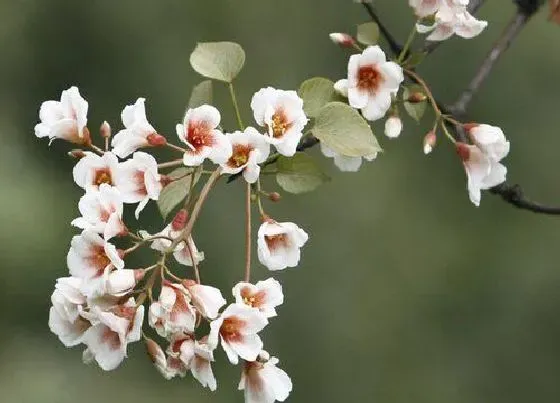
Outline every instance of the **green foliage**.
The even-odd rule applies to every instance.
[[[371,155],[382,150],[381,149],[370,126],[356,110],[345,104],[340,102],[332,102],[325,105],[319,112],[316,117],[314,126],[311,130],[313,135],[334,151],[339,154],[352,157],[359,157]]]
[[[196,85],[192,90],[188,105],[189,108],[195,108],[205,104],[211,104],[213,96],[212,85],[212,80],[205,80]]]
[[[427,102],[426,100],[419,102],[409,102],[407,101],[411,95],[416,93],[425,94],[425,92],[421,85],[413,84],[405,87],[403,93],[404,108],[410,117],[419,122],[423,116],[426,110]]]
[[[190,63],[194,70],[203,76],[208,78],[226,82],[232,82],[234,78],[238,75],[244,64],[245,60],[245,53],[243,49],[239,44],[231,42],[208,42],[206,43],[198,43],[190,57]]]
[[[378,25],[374,22],[369,22],[362,24],[358,25],[357,29],[357,33],[356,37],[357,41],[364,45],[368,46],[377,44],[379,37],[379,29]]]
[[[168,215],[177,205],[183,201],[188,194],[191,187],[191,183],[193,168],[179,167],[167,175],[173,179],[177,179],[165,186],[159,196],[157,203],[160,212],[164,219],[166,219]],[[193,186],[197,183],[200,178],[200,173],[194,174],[194,181]]]
[[[334,89],[334,83],[328,79],[320,77],[314,77],[303,82],[298,91],[298,95],[304,100],[304,110],[308,117],[315,117],[321,108],[330,102],[340,100],[341,98]]]
[[[276,163],[277,171],[276,179],[279,185],[286,191],[292,193],[302,193],[311,191],[315,189],[323,183],[331,179],[322,172],[320,168],[310,156],[304,153],[297,153],[292,157],[280,156]]]

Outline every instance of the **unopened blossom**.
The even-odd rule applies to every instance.
[[[241,282],[235,285],[232,292],[237,304],[244,304],[259,310],[266,318],[277,316],[275,307],[282,304],[284,298],[281,284],[273,278],[269,278],[266,280],[257,282],[255,285],[245,282]]]
[[[299,263],[300,257],[300,248],[304,246],[308,239],[308,234],[294,223],[288,222],[277,222],[271,219],[267,219],[259,228],[257,237],[258,247],[258,257],[260,262],[270,270],[281,270],[287,267],[295,267]]]
[[[73,220],[71,224],[79,228],[93,231],[104,235],[104,239],[108,240],[117,235],[127,233],[126,228],[122,220],[123,208],[122,198],[119,190],[103,182],[99,187],[89,187],[86,192],[81,198],[78,205],[79,210],[82,216]]]
[[[398,137],[401,133],[403,128],[403,124],[401,119],[397,116],[391,116],[386,120],[385,125],[385,129],[384,131],[386,136],[390,138],[394,138]]]
[[[354,38],[350,35],[346,33],[330,33],[329,36],[330,40],[334,43],[340,46],[345,47],[351,47],[355,45],[355,43]]]
[[[79,160],[73,169],[73,177],[76,184],[84,189],[86,189],[91,186],[98,187],[102,184],[106,184],[114,186],[118,172],[119,164],[117,156],[110,152],[106,152],[101,156],[91,152],[84,152],[85,156]]]
[[[144,275],[144,271],[140,269],[136,270],[130,269],[114,270],[108,275],[106,284],[105,288],[107,294],[117,296],[124,295],[129,292],[133,290],[137,283],[142,279]]]
[[[86,344],[89,352],[102,369],[107,371],[115,369],[123,360],[127,354],[127,345],[131,342],[139,341],[141,337],[141,331],[144,314],[144,306],[136,307],[135,299],[131,298],[125,303],[114,307],[107,311],[103,311],[94,306],[88,314],[88,316],[93,325],[84,333],[84,344]]]
[[[482,32],[487,25],[487,21],[482,21],[477,19],[468,12],[467,8],[468,4],[468,0],[439,0],[435,6],[436,10],[434,17],[434,23],[429,26],[424,25],[420,23],[417,24],[417,32],[422,33],[432,32],[425,38],[430,41],[442,41],[447,39],[454,34],[464,38],[469,39],[478,35]],[[428,0],[417,2],[415,3],[420,3],[418,8],[415,8],[417,14],[422,14],[429,10],[432,6],[426,3],[432,3]]]
[[[144,147],[166,145],[166,140],[163,136],[159,135],[152,125],[148,121],[146,117],[145,106],[145,98],[138,98],[135,104],[126,106],[122,112],[121,118],[125,128],[117,133],[113,138],[111,144],[113,148],[112,152],[121,158],[125,158],[139,149]]]
[[[139,203],[135,211],[136,218],[138,218],[140,213],[145,207],[149,200],[158,200],[162,188],[161,179],[155,158],[149,154],[142,152],[135,152],[132,158],[120,164],[115,186],[119,189],[124,203]]]
[[[194,331],[196,319],[196,313],[194,308],[190,303],[190,298],[186,289],[180,284],[173,284],[166,281],[162,286],[158,301],[153,302],[150,306],[148,315],[149,323],[156,331],[160,336],[165,337],[172,334],[185,332],[189,333]]]
[[[481,190],[488,189],[506,181],[507,168],[497,161],[491,159],[478,147],[474,145],[468,145],[464,143],[457,143],[457,152],[461,159],[465,168],[467,176],[467,186],[471,202],[477,206],[479,206],[481,198]]]
[[[190,296],[192,304],[201,315],[207,318],[212,319],[216,318],[220,309],[226,304],[226,300],[222,296],[221,291],[217,288],[210,286],[199,284],[191,280],[187,280],[182,282]]]
[[[253,95],[251,102],[251,107],[253,111],[255,120],[258,125],[266,128],[265,140],[276,148],[279,153],[285,156],[293,156],[296,152],[297,146],[303,134],[303,130],[306,125],[308,120],[303,109],[303,101],[295,91],[287,91],[275,89],[271,87],[261,89]]]
[[[86,128],[87,120],[88,104],[86,100],[82,98],[77,87],[72,87],[62,92],[60,101],[46,101],[42,103],[39,113],[41,122],[35,126],[35,135],[39,138],[48,137],[51,141],[57,138],[63,139],[73,143],[85,145],[90,142],[89,134]]]
[[[146,339],[146,346],[149,356],[157,370],[160,372],[165,379],[169,380],[178,375],[184,377],[187,370],[183,363],[175,357],[167,356],[161,347],[156,342],[151,339]]]
[[[190,364],[190,369],[193,377],[199,381],[203,387],[208,387],[208,390],[215,391],[217,387],[217,382],[212,370],[211,364],[214,360],[213,353],[213,349],[208,345],[207,340],[203,339],[199,341],[195,341],[194,346],[194,354]]]
[[[335,84],[335,88],[339,93],[347,95],[350,106],[360,110],[365,118],[372,121],[382,118],[391,106],[392,97],[397,93],[400,85],[404,79],[403,70],[398,64],[386,60],[385,54],[379,46],[369,46],[360,54],[355,54],[350,57],[348,65],[348,74],[347,79],[340,80]]]
[[[193,263],[199,264],[205,257],[203,251],[199,251],[196,246],[192,237],[190,235],[187,240],[188,244],[183,241],[176,246],[173,252],[174,257],[178,263],[188,266],[193,266]],[[172,224],[168,224],[162,231],[151,235],[144,231],[140,231],[141,236],[145,239],[151,237],[166,237],[172,239],[174,239],[180,236],[181,232],[180,230],[174,230]],[[151,248],[158,251],[163,252],[171,247],[172,241],[164,238],[158,238],[151,242]]]
[[[244,304],[230,304],[222,313],[218,318],[210,323],[210,333],[208,337],[208,345],[213,349],[217,346],[220,340],[223,348],[232,364],[237,364],[240,357],[245,360],[250,361],[256,360],[258,354],[262,349],[263,344],[257,333],[261,331],[268,323],[267,318],[258,311]]]
[[[276,366],[280,361],[274,357],[270,357],[264,351],[259,360],[260,361],[246,362],[241,378],[238,389],[244,390],[246,403],[274,403],[276,400],[281,402],[286,400],[293,388],[292,381],[286,372]]]
[[[510,144],[507,140],[501,128],[485,124],[466,124],[465,128],[472,142],[490,159],[497,162],[504,158],[509,152],[510,148]]]
[[[48,325],[51,331],[58,336],[60,340],[65,346],[70,347],[80,344],[84,333],[91,325],[89,321],[80,315],[87,298],[82,294],[81,289],[82,280],[74,277],[58,278],[54,291],[51,297],[52,307],[50,308]]]
[[[228,174],[236,174],[243,171],[243,176],[248,183],[253,183],[257,181],[260,173],[260,167],[258,164],[265,162],[269,155],[270,151],[270,146],[265,137],[252,127],[247,127],[243,132],[239,131],[232,133],[228,133],[227,136],[232,145],[232,156],[222,165],[222,172]]]
[[[197,166],[203,163],[205,159],[209,159],[216,164],[223,164],[230,158],[232,151],[231,144],[224,134],[218,129],[221,119],[220,113],[215,107],[208,105],[203,105],[193,109],[188,109],[182,123],[176,125],[176,131],[179,138],[187,146],[183,161],[186,166]]]

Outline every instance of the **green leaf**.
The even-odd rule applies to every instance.
[[[190,63],[194,70],[203,76],[208,78],[226,82],[231,82],[238,74],[244,65],[245,59],[245,53],[243,49],[239,44],[231,42],[209,42],[205,43],[198,43],[190,57]]]
[[[292,157],[280,156],[276,163],[277,171],[276,179],[278,183],[285,191],[297,194],[311,191],[330,179],[327,175],[325,175],[310,156],[302,152],[298,152]]]
[[[324,106],[319,112],[316,117],[314,126],[311,130],[313,135],[338,154],[353,157],[369,156],[381,151],[381,149],[369,125],[364,119],[356,110],[345,104],[340,102],[331,102]]]
[[[379,29],[378,25],[374,22],[369,22],[362,24],[358,25],[357,30],[357,38],[356,36],[357,41],[365,45],[373,45],[377,44],[379,37]]]
[[[298,91],[298,95],[304,100],[304,110],[307,116],[311,117],[315,117],[321,108],[329,102],[341,100],[341,96],[335,91],[333,82],[325,78],[319,77],[314,77],[303,82]]]
[[[171,172],[171,173],[167,175],[173,179],[178,179],[165,186],[161,192],[157,201],[157,204],[164,220],[174,208],[184,200],[188,193],[191,186],[192,168],[180,167]],[[193,185],[197,183],[200,178],[200,173],[197,173],[194,177],[194,181]]]
[[[427,101],[424,101],[413,103],[407,101],[412,94],[417,93],[426,94],[422,86],[415,84],[404,87],[403,95],[404,107],[409,116],[418,122],[420,121],[426,111]]]
[[[212,104],[212,80],[205,80],[193,87],[189,101],[188,106],[190,108],[195,108],[205,104]]]

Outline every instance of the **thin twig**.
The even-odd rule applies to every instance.
[[[498,195],[506,202],[518,208],[537,213],[553,215],[560,215],[560,207],[556,206],[550,206],[537,202],[532,201],[526,198],[521,187],[518,184],[510,185],[505,182],[490,189],[491,193]]]
[[[251,184],[247,183],[246,187],[245,210],[245,218],[246,230],[245,234],[246,238],[245,263],[245,271],[244,282],[250,282],[251,270]]]
[[[193,266],[193,268],[195,276],[195,279],[198,285],[199,284],[201,283],[200,272],[199,272],[197,260],[194,254],[194,250],[191,244],[190,240],[192,240],[192,237],[190,237],[185,241]]]

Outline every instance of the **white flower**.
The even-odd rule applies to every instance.
[[[102,369],[107,371],[115,369],[123,360],[126,356],[127,346],[128,343],[140,340],[142,324],[144,315],[144,306],[137,307],[133,298],[130,298],[126,303],[112,308],[108,311],[103,311],[94,306],[88,316],[93,326],[89,328],[84,335],[84,342],[88,348],[88,354],[92,355]]]
[[[303,100],[299,97],[295,91],[290,91],[278,90],[271,87],[261,89],[253,95],[251,102],[251,107],[253,111],[255,120],[259,126],[265,127],[267,131],[265,138],[267,142],[275,146],[279,153],[286,156],[293,156],[296,152],[297,146],[302,136],[303,130],[308,121],[303,109]]]
[[[189,236],[187,246],[184,241],[180,242],[175,248],[173,254],[174,257],[178,263],[188,266],[193,266],[193,255],[196,264],[198,264],[205,259],[204,252],[198,250],[191,236]],[[168,224],[163,230],[158,233],[152,235],[153,237],[162,236],[170,238],[177,238],[182,231],[173,229],[172,224]],[[151,248],[162,252],[166,251],[171,245],[171,241],[167,239],[155,239],[151,244]],[[146,239],[152,236],[144,231],[140,231],[141,236]],[[192,256],[190,255],[192,250]]]
[[[218,345],[218,338],[232,365],[239,362],[238,356],[247,361],[254,361],[257,357],[262,348],[263,344],[260,338],[257,334],[260,331],[268,324],[268,320],[260,312],[245,305],[235,304],[230,304],[222,313],[218,318],[210,323],[211,330],[208,339],[208,344],[212,350]]]
[[[63,139],[76,144],[87,145],[90,141],[89,134],[86,128],[87,118],[88,104],[86,100],[82,98],[77,87],[72,87],[62,92],[60,101],[47,101],[42,103],[39,113],[41,122],[35,126],[35,135],[39,138],[48,137],[51,141],[57,138]]]
[[[89,187],[86,193],[81,198],[78,205],[82,217],[77,218],[72,221],[72,225],[82,229],[87,229],[104,235],[104,239],[108,240],[117,235],[128,232],[122,220],[123,208],[123,203],[119,190],[105,183],[103,183],[98,187]]]
[[[270,146],[266,140],[266,137],[261,134],[255,129],[251,127],[247,127],[244,132],[237,131],[233,133],[226,134],[232,145],[232,156],[222,165],[222,172],[229,174],[236,174],[242,171],[245,179],[248,183],[253,183],[257,181],[260,173],[260,167],[258,164],[265,162],[269,155],[270,151]]]
[[[274,356],[263,363],[258,361],[250,362],[246,362],[239,385],[238,390],[245,390],[245,403],[272,403],[276,401],[285,401],[292,390],[292,383],[290,377],[281,369],[275,366],[280,362]],[[263,356],[269,356],[266,352]]]
[[[356,54],[351,56],[348,64],[348,76],[346,80],[341,80],[336,83],[335,89],[342,94],[347,93],[349,103],[351,107],[360,109],[365,118],[372,121],[382,118],[390,107],[392,98],[398,91],[400,85],[404,79],[403,70],[399,65],[393,62],[388,62],[384,53],[379,46],[370,46],[364,50],[362,54]]]
[[[281,284],[273,278],[270,278],[266,280],[257,282],[255,285],[244,282],[237,283],[232,290],[232,292],[237,304],[245,304],[258,310],[267,318],[276,316],[275,307],[281,305],[284,299]]]
[[[82,337],[86,330],[90,327],[90,323],[79,314],[86,303],[86,298],[80,291],[82,280],[74,277],[58,278],[54,291],[51,297],[52,306],[49,313],[49,327],[52,332],[57,335],[61,342],[68,347],[74,346],[82,342]]]
[[[125,158],[136,151],[140,148],[145,147],[162,145],[166,144],[165,138],[157,133],[153,127],[148,121],[146,117],[145,106],[145,98],[138,98],[135,104],[126,106],[122,112],[121,117],[125,128],[117,133],[112,140],[111,144],[113,148],[112,152],[121,158]]]
[[[115,185],[120,191],[124,203],[139,203],[135,211],[136,218],[138,218],[140,213],[145,207],[149,200],[157,200],[162,189],[161,178],[158,172],[157,162],[154,157],[149,154],[142,152],[135,152],[132,158],[122,163],[119,167]]]
[[[194,345],[194,354],[190,364],[190,369],[193,377],[199,381],[203,387],[208,387],[211,391],[215,391],[217,387],[217,382],[212,370],[211,363],[214,359],[213,355],[213,351],[205,340],[196,341]]]
[[[409,0],[409,4],[414,10],[416,15],[421,18],[429,16],[435,14],[438,10],[442,4],[443,0]]]
[[[100,156],[91,152],[84,152],[85,156],[79,160],[73,169],[73,177],[76,184],[84,189],[86,189],[91,186],[99,187],[103,183],[114,186],[119,165],[117,157],[112,152],[107,152]]]
[[[507,140],[502,130],[498,127],[485,124],[468,124],[464,126],[470,138],[475,145],[490,159],[497,162],[504,158],[509,152],[510,148],[510,144]]]
[[[151,339],[146,339],[146,345],[149,356],[156,368],[162,375],[165,379],[169,380],[178,375],[184,377],[187,369],[183,363],[177,358],[173,356],[167,356],[161,347],[156,342]]]
[[[84,230],[81,235],[72,237],[70,250],[67,255],[67,264],[71,275],[83,280],[82,291],[88,296],[101,295],[106,292],[106,282],[111,270],[115,268],[120,270],[124,268],[124,263],[117,248],[103,239],[96,233],[89,230]]]
[[[207,158],[216,164],[223,164],[230,158],[232,151],[231,144],[223,133],[217,129],[220,123],[221,117],[219,111],[213,107],[206,104],[196,108],[187,110],[182,124],[176,124],[176,131],[179,139],[187,145],[187,149],[184,155],[183,161],[186,166],[198,166]]]
[[[186,280],[182,283],[187,289],[190,295],[192,304],[202,316],[211,319],[216,318],[220,309],[226,304],[226,300],[223,297],[220,290],[214,287],[198,284],[191,280]]]
[[[341,171],[346,172],[357,172],[362,164],[362,157],[355,157],[346,156],[339,154],[335,152],[323,143],[319,143],[320,145],[320,149],[323,155],[329,158],[333,158],[335,164]],[[377,157],[377,153],[363,157],[368,161],[373,161]]]
[[[401,119],[397,116],[391,116],[386,120],[385,125],[385,135],[390,138],[395,138],[399,136],[402,131],[403,127],[403,124]]]
[[[107,294],[117,296],[121,296],[133,290],[136,285],[138,281],[142,279],[144,275],[144,271],[140,269],[136,270],[130,269],[114,270],[108,275],[106,284],[105,288]]]
[[[163,337],[176,333],[186,332],[189,333],[194,331],[196,319],[195,309],[191,306],[188,292],[182,285],[165,282],[161,289],[160,295],[158,301],[152,303],[149,309],[149,324],[155,329],[157,333]]]
[[[457,152],[462,160],[466,171],[468,181],[467,185],[470,199],[473,204],[479,206],[481,198],[481,190],[492,188],[506,180],[507,168],[497,161],[493,160],[483,153],[481,149],[476,146],[462,143],[457,143]]]
[[[270,270],[281,270],[287,267],[295,267],[299,263],[300,257],[300,248],[308,241],[308,234],[294,223],[288,222],[277,222],[268,218],[259,228],[257,237],[258,243],[258,257],[260,262]]]

